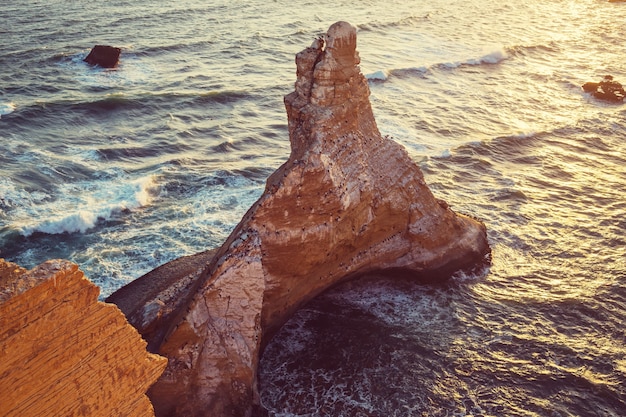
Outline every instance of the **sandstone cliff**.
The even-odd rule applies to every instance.
[[[328,33],[296,56],[297,76],[295,91],[285,97],[292,151],[288,161],[269,178],[264,194],[250,209],[228,239],[194,281],[193,287],[177,314],[168,314],[167,333],[152,340],[154,348],[170,359],[166,371],[149,392],[158,416],[246,416],[257,405],[256,374],[258,359],[263,345],[296,309],[332,285],[368,272],[381,271],[394,275],[405,274],[435,279],[463,267],[484,261],[489,253],[484,225],[470,218],[454,213],[445,202],[433,198],[418,167],[398,144],[380,135],[370,106],[368,85],[359,68],[355,27],[339,21],[329,29]]]
[[[29,271],[0,259],[0,414],[5,417],[42,416],[133,416],[142,417],[154,415],[153,407],[145,393],[149,386],[159,377],[166,365],[166,359],[147,352],[145,343],[116,306],[96,301],[100,290],[85,278],[77,266],[67,261],[48,261]]]

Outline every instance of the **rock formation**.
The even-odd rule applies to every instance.
[[[432,280],[445,277],[455,270],[487,261],[490,252],[484,226],[474,219],[454,213],[446,203],[434,197],[425,183],[421,172],[402,147],[379,134],[370,105],[368,85],[358,66],[359,58],[356,48],[356,29],[346,22],[337,22],[326,34],[296,56],[297,76],[295,91],[285,97],[291,146],[291,157],[268,180],[264,194],[249,210],[224,244],[202,269],[185,278],[184,290],[165,286],[154,293],[170,298],[178,291],[183,300],[176,312],[166,311],[166,321],[159,308],[168,308],[158,295],[143,298],[141,307],[129,307],[142,328],[150,328],[150,317],[159,317],[159,325],[168,327],[164,332],[149,331],[150,346],[169,358],[167,370],[149,392],[158,416],[248,416],[258,403],[256,380],[257,365],[262,348],[294,311],[332,285],[371,272],[385,272],[392,275],[408,275]]]
[[[104,68],[113,68],[117,66],[121,52],[120,48],[104,45],[95,45],[87,56],[84,61],[91,65],[98,65]]]
[[[184,256],[162,265],[154,270],[122,287],[106,299],[107,302],[116,304],[126,316],[128,320],[139,332],[148,344],[148,350],[157,351],[170,322],[186,307],[185,302],[191,296],[200,275],[204,267],[215,255],[215,249],[188,256]]]
[[[116,306],[96,301],[100,290],[85,278],[76,265],[66,261],[48,261],[29,271],[0,259],[0,412],[4,417],[41,416],[154,416],[153,408],[145,393],[150,385],[160,376],[166,365],[166,359],[147,352],[145,343]]]
[[[622,102],[626,96],[626,92],[623,87],[619,82],[614,81],[612,75],[606,75],[603,80],[598,83],[590,82],[585,83],[582,87],[585,92],[589,92],[596,98],[607,101],[614,102]]]

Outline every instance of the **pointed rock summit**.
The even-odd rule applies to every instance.
[[[256,380],[257,365],[262,348],[289,317],[306,302],[335,284],[368,273],[413,276],[431,280],[444,277],[458,269],[484,262],[490,252],[484,225],[469,217],[457,214],[430,192],[417,165],[400,145],[380,135],[370,106],[368,83],[359,68],[356,29],[345,21],[331,26],[327,34],[296,55],[297,73],[295,91],[285,97],[291,146],[291,157],[267,181],[265,192],[249,210],[229,238],[204,268],[179,313],[173,315],[164,338],[150,342],[170,360],[167,369],[150,393],[157,415],[204,416],[249,415],[258,403]]]

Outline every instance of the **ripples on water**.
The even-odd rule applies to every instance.
[[[343,286],[313,301],[293,317],[266,349],[260,372],[264,404],[278,415],[327,415],[468,416],[620,416],[626,408],[625,334],[622,324],[626,318],[626,260],[624,178],[624,145],[602,138],[600,119],[572,131],[558,131],[522,137],[507,137],[461,146],[448,157],[431,159],[421,163],[434,191],[460,209],[470,211],[485,220],[493,248],[493,264],[486,274],[468,275],[461,273],[442,286],[427,286],[377,277]],[[623,127],[614,132],[620,141],[625,137]]]
[[[345,19],[358,26],[362,70],[370,79],[371,99],[380,130],[404,145],[424,171],[433,192],[457,210],[485,220],[493,250],[493,266],[479,275],[460,274],[440,287],[378,279],[352,283],[322,296],[298,313],[268,347],[260,366],[262,400],[273,415],[418,416],[622,416],[626,407],[625,315],[626,303],[626,132],[624,107],[601,103],[584,94],[579,86],[608,74],[626,83],[622,49],[626,6],[597,0],[556,0],[493,4],[484,0],[455,1],[271,2],[108,2],[91,11],[78,2],[13,2],[0,9],[0,210],[0,256],[29,267],[51,257],[71,258],[107,293],[168,260],[219,245],[262,191],[265,180],[290,154],[282,97],[292,90],[295,77],[294,55],[336,20]],[[81,61],[96,42],[123,47],[122,62],[115,70],[92,69]]]

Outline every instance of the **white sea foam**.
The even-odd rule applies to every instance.
[[[498,47],[488,52],[484,51],[482,55],[478,58],[467,58],[456,61],[451,62],[447,62],[440,64],[443,67],[452,69],[467,65],[473,66],[477,65],[486,64],[497,64],[508,58],[506,51],[502,47]]]
[[[490,266],[486,263],[484,266],[476,270],[470,271],[463,271],[465,270],[458,271],[452,275],[451,280],[461,283],[464,282],[474,282],[480,280],[488,274],[490,270]]]
[[[513,138],[524,139],[533,137],[538,134],[537,133],[536,131],[530,131],[526,132],[522,132],[512,135]]]
[[[30,192],[18,187],[10,178],[0,178],[0,208],[5,212],[39,204],[49,197],[48,194],[41,192]]]
[[[391,325],[405,325],[417,323],[424,327],[444,323],[448,320],[451,313],[444,293],[428,291],[419,287],[415,286],[408,291],[393,285],[393,283],[384,280],[365,286],[344,287],[339,291],[325,295],[337,299],[340,303],[351,305],[376,316],[380,320]]]
[[[423,56],[411,56],[410,61],[424,63],[420,66],[401,67],[390,69],[377,70],[369,72],[365,75],[368,80],[373,81],[386,81],[390,78],[397,77],[408,77],[415,76],[422,77],[434,69],[438,68],[453,69],[463,66],[475,66],[485,64],[491,65],[498,64],[509,57],[503,47],[498,46],[490,49],[482,49],[470,48],[459,45],[454,44],[450,45],[444,45],[435,53],[429,50],[423,51]]]
[[[508,58],[506,51],[502,48],[498,48],[490,52],[480,58],[477,62],[477,64],[484,64],[482,63],[491,64],[496,64]],[[470,61],[467,63],[471,63],[474,61]]]
[[[77,81],[83,85],[98,87],[103,87],[126,86],[144,82],[150,79],[154,72],[151,66],[142,61],[141,57],[123,50],[118,66],[114,68],[104,68],[97,66],[91,66],[83,61],[87,54],[87,52],[76,53],[70,57],[69,61],[61,62],[59,65],[69,71],[73,72]]]
[[[139,208],[150,204],[151,198],[157,187],[154,176],[150,175],[139,179],[123,181],[117,180],[105,183],[100,183],[71,184],[59,187],[58,194],[64,197],[63,201],[56,201],[51,203],[29,207],[27,212],[37,219],[46,219],[36,222],[32,222],[28,219],[18,228],[25,237],[37,232],[50,234],[73,233],[78,232],[83,233],[96,226],[98,221],[105,221],[122,212]]]
[[[16,109],[16,105],[12,102],[0,102],[0,116],[5,115],[12,113]]]
[[[388,79],[389,73],[387,70],[379,70],[372,73],[366,74],[366,78],[369,80],[376,81],[384,81]]]
[[[36,232],[41,232],[49,234],[59,234],[65,232],[79,232],[83,233],[94,226],[98,218],[105,215],[104,213],[98,214],[95,212],[87,210],[80,210],[79,212],[70,214],[55,220],[46,220],[34,226],[25,228],[22,233],[26,236],[28,236]]]

